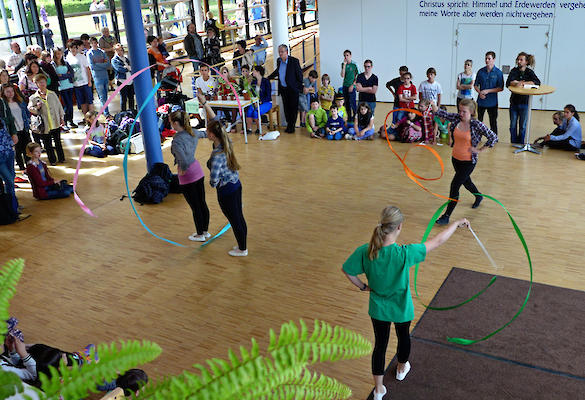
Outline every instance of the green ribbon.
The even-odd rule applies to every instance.
[[[498,333],[512,323],[523,311],[529,299],[533,282],[533,271],[531,257],[526,242],[522,233],[511,214],[501,202],[493,197],[485,194],[475,193],[474,195],[478,195],[493,201],[502,207],[507,214],[513,226],[516,233],[522,244],[528,260],[530,272],[530,279],[528,292],[521,307],[511,319],[499,328],[485,336],[477,340],[453,337],[447,337],[448,342],[464,345],[469,345],[486,340]],[[465,304],[470,302],[478,297],[482,294],[496,281],[497,277],[493,276],[489,283],[481,290],[466,300],[458,304],[445,307],[432,307],[424,303],[420,298],[417,289],[417,283],[419,267],[420,264],[416,264],[414,276],[414,288],[416,297],[427,309],[436,310],[449,310],[457,308]],[[421,243],[425,243],[436,221],[445,208],[450,203],[447,201],[433,214],[423,236]]]

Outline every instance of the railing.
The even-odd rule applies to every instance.
[[[302,40],[296,43],[291,46],[291,53],[297,46],[301,46],[302,56],[301,68],[304,69],[309,65],[311,65],[310,58],[307,61],[306,52],[306,43],[312,39],[313,45],[313,57],[312,61],[313,69],[317,70],[317,58],[318,54],[317,49],[316,38],[317,32],[310,32],[300,36],[296,40],[302,38]]]

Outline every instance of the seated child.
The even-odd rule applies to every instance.
[[[84,154],[100,158],[104,158],[109,154],[117,154],[112,146],[106,144],[106,138],[104,126],[106,119],[102,114],[98,120],[89,138],[89,145],[84,149]],[[90,128],[98,113],[95,111],[88,111],[85,115],[84,121],[85,121],[87,128],[86,133]]]
[[[447,141],[448,139],[448,131],[450,123],[450,122],[444,119],[445,118],[440,118],[436,115],[434,118],[434,134],[435,138],[439,136],[442,141]],[[439,108],[442,110],[447,111],[447,110],[446,106],[442,105]]]
[[[552,115],[552,119],[553,123],[556,127],[550,134],[552,136],[556,136],[561,135],[565,133],[565,130],[560,127],[563,123],[563,114],[561,111],[557,111]],[[545,136],[536,139],[533,144],[537,145],[542,147],[545,139]]]
[[[315,70],[311,70],[307,78],[304,78],[303,83],[303,91],[299,93],[298,106],[300,113],[301,128],[304,126],[304,122],[306,118],[306,113],[309,111],[312,98],[316,97],[317,91],[317,82],[318,74]]]
[[[319,99],[321,103],[322,107],[328,114],[333,102],[335,93],[335,89],[333,87],[330,83],[330,78],[328,74],[323,74],[321,80],[322,84],[318,91]]]
[[[374,131],[374,117],[370,107],[367,103],[363,102],[359,104],[358,111],[355,116],[354,125],[348,129],[348,133],[345,135],[345,139],[349,140],[353,139],[356,140],[373,139]]]
[[[325,135],[325,128],[327,121],[327,114],[325,110],[321,107],[318,98],[313,98],[310,105],[311,109],[307,112],[306,121],[306,128],[312,138],[323,138]]]
[[[432,109],[430,100],[424,98],[419,101],[418,109],[422,114],[422,137],[425,143],[433,144],[435,143],[435,139],[433,123],[434,114]]]
[[[422,137],[422,118],[414,113],[409,111],[406,116],[401,119],[397,124],[391,124],[389,131],[389,140],[398,140],[402,142],[409,143],[420,141]]]
[[[330,116],[325,127],[326,135],[327,140],[340,140],[343,136],[345,129],[345,124],[343,118],[339,116],[337,106],[331,104],[330,111]]]
[[[31,159],[28,161],[26,171],[33,190],[33,196],[38,200],[64,198],[69,197],[73,191],[72,185],[69,185],[66,180],[61,180],[60,182],[56,183],[49,173],[47,165],[40,159],[41,155],[41,146],[37,143],[33,142],[27,144],[26,150],[27,154]]]
[[[348,114],[345,107],[344,106],[344,98],[342,93],[339,93],[335,95],[335,97],[334,104],[337,106],[338,114],[343,119],[345,124],[347,124],[348,123],[347,118],[348,118]]]

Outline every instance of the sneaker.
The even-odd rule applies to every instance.
[[[18,215],[17,220],[18,222],[19,220],[19,222],[27,219],[32,216],[30,215],[32,214],[22,214],[22,213]],[[247,255],[247,250],[246,253]]]
[[[68,126],[71,128],[78,128],[78,125],[73,122],[74,121],[69,121]]]
[[[475,200],[472,206],[472,209],[478,208],[483,199],[483,196],[476,196]]]
[[[195,233],[189,236],[188,237],[189,240],[197,242],[202,242],[206,241],[209,236],[206,236],[206,233],[199,235]]]
[[[440,218],[436,220],[436,224],[441,225],[445,225],[449,223],[449,216],[445,214],[440,217]]]
[[[230,256],[239,257],[243,257],[248,255],[248,250],[240,250],[238,247],[237,249],[233,249],[228,252],[228,253]]]
[[[385,395],[387,392],[387,390],[385,386],[383,386],[384,390],[382,393],[377,393],[374,388],[373,396],[374,394],[373,399],[376,400],[382,400]]]
[[[404,370],[403,370],[400,374],[397,369],[396,375],[396,379],[400,381],[404,380],[404,379],[410,370],[411,368],[410,362],[409,364],[408,360],[405,364]]]
[[[229,123],[228,123],[226,127],[226,132],[228,133],[230,132],[232,128],[235,124]]]
[[[352,139],[351,135],[347,133],[347,134],[344,135],[345,140],[350,140]]]

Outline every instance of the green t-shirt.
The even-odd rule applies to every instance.
[[[364,244],[356,249],[343,265],[343,269],[347,274],[354,276],[365,273],[368,280],[368,285],[371,289],[369,303],[369,314],[372,318],[382,321],[401,323],[414,320],[414,307],[411,295],[409,281],[409,268],[414,265],[425,260],[427,247],[423,244],[400,245],[394,244],[381,248],[376,259],[372,260],[368,259],[368,244]]]
[[[359,74],[357,66],[355,63],[351,62],[352,63],[347,64],[345,68],[345,74],[343,82],[343,86],[348,87],[353,84],[358,74]]]
[[[306,126],[308,131],[312,133],[312,130],[309,123],[309,115],[314,115],[315,117],[315,125],[319,128],[323,128],[326,124],[328,119],[327,116],[327,112],[321,107],[316,110],[312,110],[312,109],[307,112],[306,121]]]
[[[440,121],[442,120],[437,116],[434,117],[434,122],[437,123],[440,133],[445,135],[448,133],[447,130],[449,122],[450,121],[445,120],[444,122]]]

